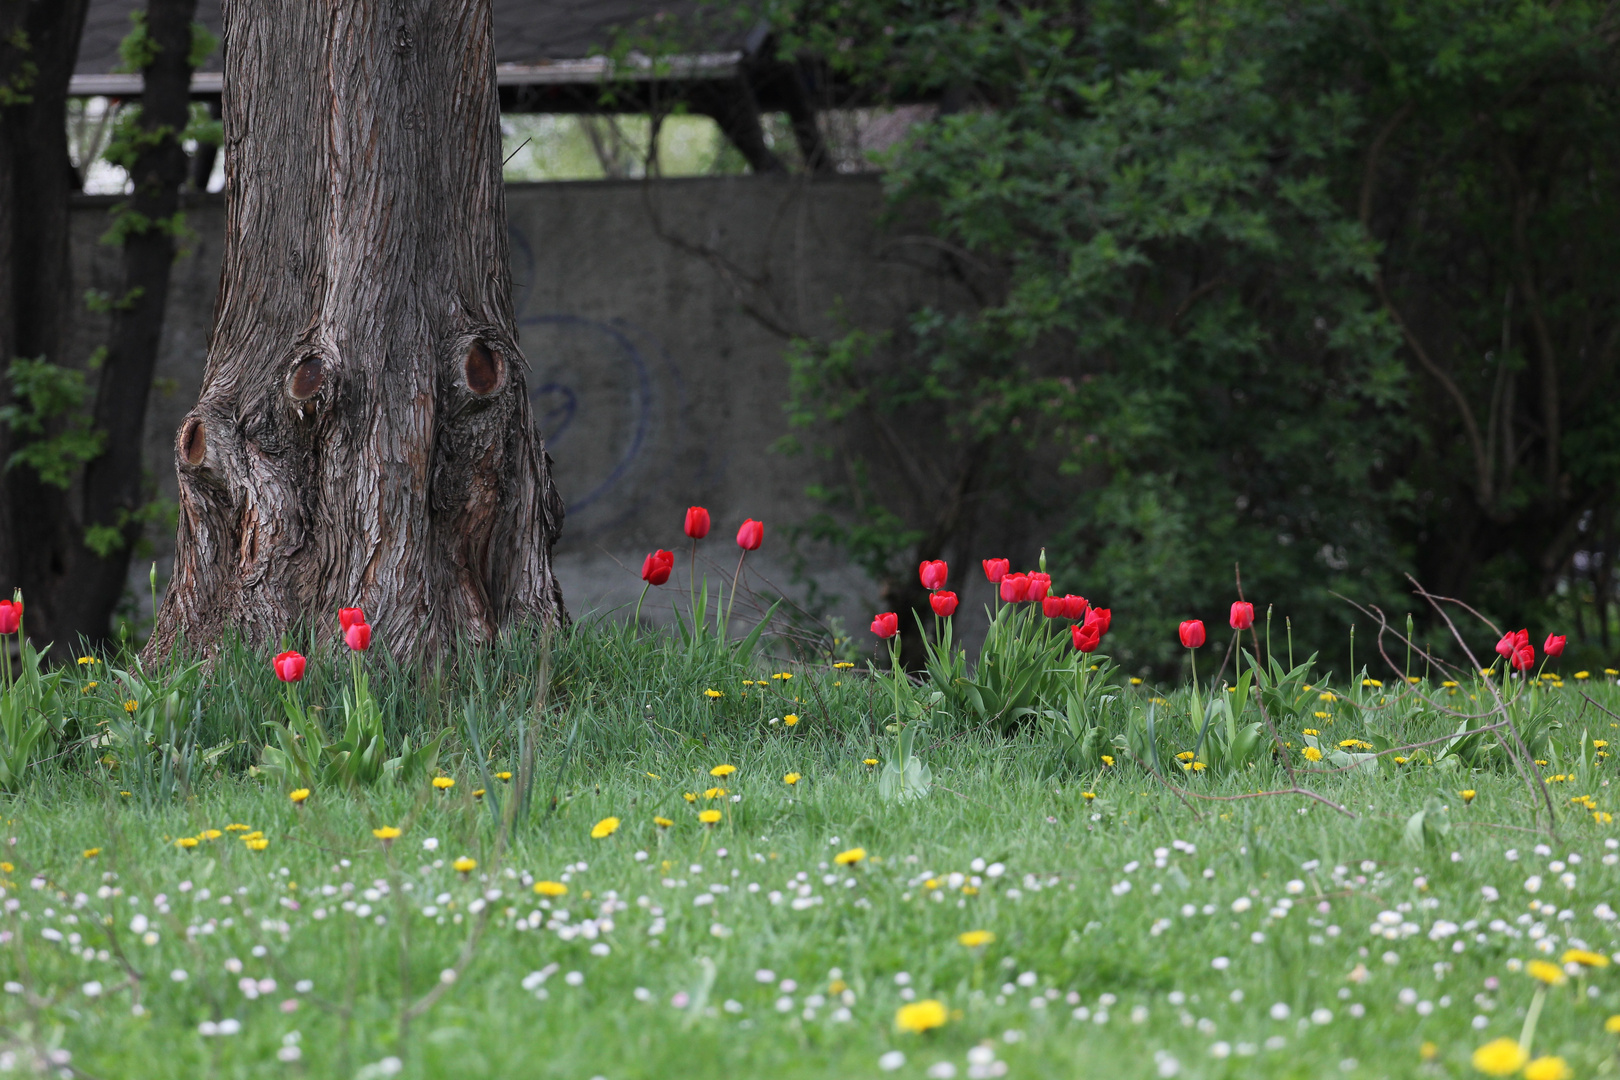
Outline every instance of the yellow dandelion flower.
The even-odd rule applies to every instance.
[[[123,707],[126,713],[133,713],[139,708],[139,703],[134,699],[129,699],[123,702]]]
[[[600,839],[608,837],[620,827],[620,821],[618,817],[609,816],[601,820],[593,826],[590,834],[592,839]]]
[[[1620,1014],[1615,1014],[1608,1017],[1604,1023],[1604,1028],[1606,1032],[1613,1034],[1620,1034]]]
[[[512,773],[509,771],[501,771],[494,774],[497,779],[508,783],[512,777]]]
[[[189,850],[197,847],[200,841],[195,837],[183,837],[175,841],[175,846],[180,848]]]
[[[98,847],[93,848],[83,849],[82,856],[87,859],[95,857],[101,853],[101,849]]]
[[[225,832],[246,832],[250,830],[249,826],[239,823],[233,823],[225,827]]]
[[[253,831],[247,833],[241,837],[244,841],[262,838],[264,835],[262,831]]]
[[[698,797],[695,793],[689,792],[683,793],[683,798],[689,803],[695,803]]]
[[[783,681],[790,680],[794,677],[792,672],[782,672],[770,675],[772,680],[781,680]]]
[[[1082,793],[1082,798],[1088,802],[1094,801],[1097,797],[1096,792],[1086,791]]]
[[[1620,676],[1620,669],[1606,668],[1605,673],[1606,675],[1615,676]]]
[[[705,695],[713,700],[724,696],[723,692],[712,688],[704,690]]]
[[[783,724],[788,727],[796,726],[799,722],[800,718],[797,714],[789,714],[783,717]]]
[[[1543,1056],[1527,1063],[1524,1067],[1523,1075],[1526,1080],[1571,1080],[1573,1072],[1562,1057],[1554,1056]]]
[[[82,656],[77,659],[77,663],[80,665],[92,665],[98,662],[96,657],[90,656]]]
[[[1610,813],[1602,811],[1594,811],[1592,815],[1596,823],[1601,825],[1612,823],[1613,819]]]
[[[1459,792],[1459,796],[1461,797],[1465,804],[1469,804],[1475,799],[1477,792],[1473,789],[1464,789]]]
[[[1437,1045],[1431,1041],[1425,1041],[1420,1046],[1419,1051],[1420,1057],[1424,1062],[1432,1061],[1439,1055],[1439,1049]]]
[[[940,886],[941,883],[939,879],[935,878],[930,878],[924,882],[924,887],[930,890],[937,890]]]
[[[457,872],[464,875],[471,873],[478,865],[476,861],[470,857],[463,856],[456,859],[452,864],[452,868]]]
[[[542,896],[555,898],[568,894],[568,886],[555,881],[543,880],[535,882],[532,891]]]
[[[1491,1077],[1508,1077],[1519,1071],[1528,1060],[1528,1053],[1513,1038],[1503,1037],[1494,1040],[1476,1049],[1472,1056],[1472,1063],[1475,1069]]]
[[[1561,967],[1548,961],[1542,960],[1531,960],[1525,968],[1526,973],[1535,979],[1548,985],[1561,985],[1567,982],[1567,977]]]
[[[791,785],[796,785],[801,778],[801,774],[796,772],[790,772],[783,777],[784,783]]]
[[[1302,733],[1308,736],[1319,736],[1321,732],[1317,729],[1305,728]]]
[[[311,794],[311,790],[307,788],[299,788],[289,793],[289,799],[295,804],[301,804],[307,800]]]
[[[453,778],[442,776],[432,778],[432,786],[441,791],[446,791],[455,785],[455,781]]]
[[[1494,667],[1490,668],[1484,668],[1480,669],[1479,674],[1483,677],[1494,677]]]
[[[1105,767],[1112,767],[1115,763],[1115,759],[1109,755],[1102,755],[1100,759],[1102,763]]]
[[[835,670],[845,670],[852,669],[855,665],[851,662],[837,662],[832,665]]]
[[[1378,688],[1382,688],[1383,684],[1380,680],[1369,678],[1364,678],[1361,683],[1362,687]]]
[[[1594,748],[1603,749],[1609,745],[1607,740],[1595,739],[1593,743]]]
[[[1308,746],[1303,749],[1302,753],[1306,760],[1313,762],[1320,762],[1323,756],[1321,752],[1318,748]]]
[[[1175,756],[1177,760],[1185,762],[1192,761],[1195,756],[1194,751],[1186,751],[1176,754]]]
[[[472,797],[476,799],[481,799],[486,793],[486,789],[482,788],[477,788],[472,793]]]
[[[996,938],[995,933],[987,930],[973,930],[959,934],[957,941],[963,946],[969,948],[979,948],[994,942]]]
[[[383,826],[372,830],[373,836],[382,841],[386,844],[402,835],[402,829],[392,826]]]
[[[919,1033],[943,1026],[947,1022],[948,1016],[945,1006],[937,999],[927,999],[903,1005],[896,1011],[895,1026],[899,1031],[906,1032]]]
[[[1420,677],[1410,676],[1406,676],[1406,680],[1409,684],[1414,685],[1418,684],[1421,680]]]
[[[1575,963],[1587,968],[1601,968],[1609,966],[1611,960],[1606,955],[1583,949],[1569,949],[1564,952],[1560,959],[1560,963],[1564,964]]]
[[[1410,759],[1404,756],[1395,756],[1393,760],[1397,765],[1405,765]]]
[[[655,816],[653,819],[655,825],[661,828],[669,828],[674,824],[673,820],[660,816]]]
[[[1333,693],[1331,691],[1319,693],[1318,697],[1320,701],[1331,702],[1338,700],[1337,696]]]
[[[81,693],[88,693],[99,686],[99,682],[95,681],[90,681],[81,688]]]
[[[15,872],[15,865],[6,861],[0,861],[0,873],[4,873],[9,874]]]
[[[1129,681],[1130,685],[1134,686],[1141,685],[1143,681],[1140,677],[1131,677]]]
[[[1452,689],[1458,688],[1459,684],[1457,681],[1451,680],[1444,680],[1441,685],[1445,688]]]
[[[1590,678],[1590,672],[1583,670],[1575,673],[1574,678],[1578,680],[1585,680]]]
[[[863,759],[863,764],[869,767],[874,767],[880,764],[879,760],[874,758]]]
[[[252,837],[243,837],[244,845],[250,850],[255,852],[265,850],[269,844],[269,840],[261,836],[254,836]]]
[[[864,848],[856,847],[841,852],[836,855],[834,861],[838,865],[845,866],[859,863],[867,858],[867,853]]]
[[[723,797],[728,793],[726,788],[718,787],[713,787],[704,791],[704,798],[707,800],[713,800],[717,798]]]
[[[700,822],[706,825],[713,825],[719,822],[722,818],[722,812],[717,809],[707,809],[699,813],[699,818]]]
[[[969,896],[974,896],[978,895],[979,891],[978,887],[969,884],[962,886],[961,890],[962,894]]]
[[[199,834],[199,838],[211,841],[220,838],[223,834],[220,830],[214,829],[204,829]]]
[[[721,764],[709,769],[710,775],[718,778],[722,778],[738,771],[735,766],[728,764]]]

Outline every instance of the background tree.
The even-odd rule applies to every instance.
[[[1247,595],[1294,617],[1295,646],[1343,656],[1350,611],[1334,593],[1406,610],[1405,569],[1517,623],[1545,614],[1580,553],[1608,573],[1620,462],[1614,446],[1617,248],[1614,5],[1509,6],[1465,0],[1409,8],[1370,0],[1347,3],[951,4],[900,0],[853,6],[804,0],[774,11],[785,48],[823,58],[839,84],[867,100],[934,98],[948,105],[886,161],[900,239],[942,253],[961,287],[960,302],[918,312],[906,327],[858,327],[837,341],[802,341],[794,352],[796,426],[848,441],[847,484],[815,491],[829,506],[819,532],[846,545],[901,604],[921,605],[914,569],[920,557],[1004,554],[1029,565],[1045,542],[1064,588],[1105,597],[1116,609],[1117,651],[1131,667],[1173,664],[1176,619],[1222,610],[1240,561]]]
[[[270,644],[302,620],[329,617],[339,605],[361,604],[376,621],[379,641],[404,652],[435,650],[459,637],[486,639],[515,618],[562,622],[566,615],[549,556],[563,513],[529,408],[512,314],[489,0],[401,4],[356,0],[329,11],[294,0],[226,0],[223,109],[227,200],[224,268],[203,387],[176,440],[181,510],[175,573],[148,650],[159,654],[180,643],[206,647],[231,630],[254,644]]]

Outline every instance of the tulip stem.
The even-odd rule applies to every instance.
[[[740,574],[748,549],[744,549],[740,555],[738,565],[734,577],[730,600],[727,605],[724,626],[722,630],[722,640],[729,636],[729,625],[740,578]]]
[[[644,586],[637,603],[633,621],[633,625],[639,629],[639,614],[644,600],[651,585],[650,581],[644,582]]]

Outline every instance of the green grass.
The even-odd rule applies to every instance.
[[[141,801],[114,768],[81,749],[44,768],[7,804],[0,1032],[19,1069],[55,1050],[89,1076],[386,1076],[478,1077],[861,1076],[1142,1076],[1470,1076],[1469,1054],[1492,1037],[1518,1035],[1537,986],[1519,967],[1580,943],[1605,956],[1620,950],[1608,907],[1620,894],[1615,828],[1567,799],[1586,794],[1611,811],[1610,759],[1590,759],[1557,789],[1556,837],[1513,774],[1414,769],[1301,776],[1354,817],[1300,796],[1188,801],[1137,768],[1066,772],[1037,730],[1006,738],[941,729],[920,741],[936,785],[922,801],[884,803],[867,759],[886,755],[886,693],[864,673],[797,665],[755,670],[601,627],[583,627],[559,644],[530,814],[502,829],[512,787],[496,779],[487,796],[463,727],[443,764],[455,787],[315,792],[301,808],[247,772],[278,693],[264,658],[232,653],[216,664],[195,706],[200,743],[237,742],[184,798]],[[475,721],[493,771],[516,767],[515,728],[529,712],[537,666],[533,642],[518,638],[435,671],[394,670],[370,656],[396,733]],[[1535,1053],[1563,1055],[1578,1078],[1613,1069],[1617,1039],[1602,1026],[1620,1007],[1620,974],[1613,965],[1550,989],[1535,1034]],[[1575,683],[1549,695],[1564,722],[1555,737],[1560,762],[1615,728],[1577,692],[1620,713],[1615,687]],[[1377,722],[1410,738],[1448,729],[1441,717],[1390,700],[1333,716],[1346,738]],[[1289,784],[1270,761],[1245,775],[1190,780],[1187,791],[1227,797]],[[896,1031],[896,1011],[911,997],[942,1001],[950,1019],[926,1035]],[[1445,827],[1416,848],[1405,839],[1409,817],[1435,798]],[[304,700],[336,705],[341,668],[313,665]],[[116,702],[104,679],[81,698],[85,721]],[[534,880],[566,882],[568,894],[542,905]],[[250,851],[231,824],[263,832],[268,847]],[[981,928],[997,938],[976,951],[956,939]],[[623,822],[610,837],[591,839],[592,826],[611,815]],[[388,848],[371,831],[388,824],[404,831]],[[834,856],[858,846],[868,857],[842,868]],[[724,809],[717,827],[697,823],[704,806]],[[1368,932],[1387,911],[1395,941]],[[173,841],[221,829],[188,852]],[[462,854],[479,862],[468,876],[450,866]],[[793,710],[797,727],[769,723]]]

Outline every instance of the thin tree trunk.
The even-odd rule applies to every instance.
[[[9,92],[0,102],[0,199],[8,204],[0,217],[6,236],[0,243],[7,265],[0,315],[0,370],[15,357],[44,358],[64,366],[66,327],[77,302],[71,283],[68,204],[79,183],[68,150],[66,119],[67,92],[82,33],[88,0],[0,0],[0,24],[23,35],[8,34],[0,53],[0,74]],[[54,639],[61,625],[55,590],[66,573],[70,544],[77,540],[68,519],[67,493],[42,483],[32,468],[3,468],[18,445],[11,432],[0,428],[0,592],[19,584],[30,602],[28,628],[41,641]],[[0,404],[10,404],[10,382],[0,378]]]
[[[112,530],[117,544],[103,557],[93,548],[94,532],[75,551],[78,566],[62,587],[65,629],[94,640],[107,635],[111,614],[126,590],[132,549],[145,528],[137,514],[146,498],[141,452],[148,398],[157,359],[175,247],[173,227],[189,162],[179,140],[189,120],[192,26],[198,0],[148,0],[146,35],[155,52],[143,70],[144,88],[137,127],[142,147],[130,170],[133,192],[123,212],[139,215],[148,224],[125,238],[123,293],[113,311],[112,328],[95,400],[94,426],[104,433],[108,450],[86,465],[83,484],[83,523],[86,529]]]
[[[353,0],[316,6],[301,0],[225,0],[224,119],[228,211],[222,279],[201,396],[179,429],[176,446],[181,501],[175,574],[148,650],[156,656],[179,644],[207,648],[229,630],[263,647],[306,618],[330,627],[338,605],[363,605],[387,648],[417,654],[441,648],[458,636],[483,641],[513,619],[566,620],[550,552],[563,512],[530,411],[511,309],[490,0]]]

